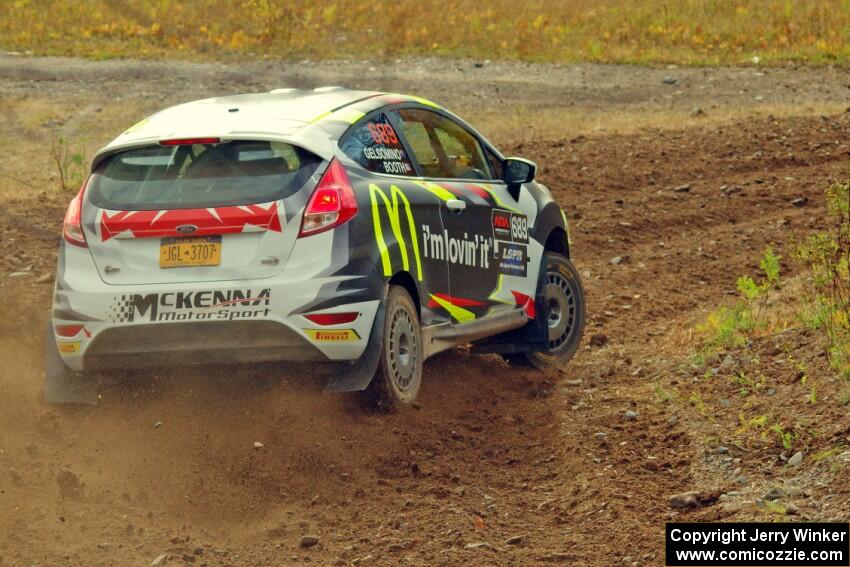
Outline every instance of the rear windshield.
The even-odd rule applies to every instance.
[[[287,197],[302,187],[314,172],[321,161],[317,156],[290,144],[265,141],[232,141],[227,143],[172,146],[149,146],[136,148],[115,154],[98,165],[92,177],[88,192],[91,202],[101,208],[121,210],[134,210],[200,208],[269,202]]]

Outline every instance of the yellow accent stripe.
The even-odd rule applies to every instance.
[[[501,293],[503,281],[503,274],[499,274],[497,282],[497,286],[488,298],[489,300],[512,305],[515,303],[500,298],[497,296]]]
[[[411,98],[417,102],[424,105],[433,107],[438,109],[442,108],[440,105],[422,97],[414,96],[409,97]]]
[[[432,294],[429,294],[430,298],[442,307],[456,320],[461,323],[469,322],[475,319],[475,314],[470,311],[454,305],[449,302],[438,297]]]
[[[458,199],[458,197],[444,188],[432,182],[421,182],[417,181],[416,183],[424,188],[442,200],[446,201]]]
[[[351,124],[354,123],[365,115],[364,113],[355,109],[347,107],[345,107],[336,111],[327,111],[317,116],[310,121],[311,124],[327,119],[337,120]]]
[[[567,239],[568,246],[571,247],[572,245],[570,232],[569,228],[569,224],[564,210],[562,208],[561,210],[561,214],[564,222]]]
[[[143,127],[149,122],[149,118],[144,118],[126,130],[123,134],[125,135],[137,130]]]
[[[424,98],[412,95],[397,93],[386,93],[386,97],[409,99],[419,103],[423,105],[428,106],[439,109],[443,109],[442,106],[434,102]]]
[[[395,184],[390,187],[391,199],[376,184],[370,184],[369,188],[372,205],[373,223],[375,234],[382,260],[382,267],[386,276],[392,276],[392,267],[388,249],[384,240],[380,217],[381,208],[378,203],[378,195],[382,200],[394,235],[398,244],[404,270],[409,270],[409,261],[406,242],[402,233],[399,212],[400,207],[399,198],[404,203],[410,238],[417,270],[417,277],[419,281],[423,280],[417,233],[410,203],[406,196]]]
[[[331,114],[331,111],[327,111],[318,115],[308,122],[311,123],[309,124],[315,123],[327,117]]]
[[[345,108],[334,114],[333,119],[343,121],[352,124],[356,122],[365,115],[365,113],[351,108]]]
[[[525,214],[519,210],[503,203],[493,190],[481,184],[472,184],[479,187],[490,194],[496,204],[500,207],[520,214]]]

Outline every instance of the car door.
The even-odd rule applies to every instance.
[[[443,310],[427,309],[427,298],[449,293],[449,275],[446,257],[429,253],[430,236],[442,234],[441,199],[434,193],[423,188],[407,148],[384,112],[376,111],[364,117],[347,132],[340,141],[340,148],[346,157],[360,166],[351,168],[349,177],[354,186],[362,213],[370,215],[370,222],[358,224],[362,233],[356,235],[358,241],[371,248],[375,255],[375,264],[388,278],[402,271],[408,272],[417,284],[422,306],[421,313],[423,326],[449,322],[449,316]]]
[[[528,217],[522,211],[501,180],[501,160],[461,123],[443,114],[419,107],[398,109],[394,116],[424,177],[423,184],[440,197],[444,231],[440,238],[433,238],[432,253],[442,253],[448,262],[450,295],[429,298],[431,303],[446,310],[457,323],[464,323],[494,315],[506,309],[522,308],[533,295],[537,280],[528,271]]]

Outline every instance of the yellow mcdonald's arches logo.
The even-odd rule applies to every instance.
[[[304,329],[304,332],[312,339],[317,342],[350,342],[359,340],[360,338],[356,331],[352,329],[335,329],[331,330],[317,329]]]
[[[416,276],[419,281],[423,280],[422,269],[416,228],[409,200],[395,184],[390,187],[390,197],[376,184],[370,184],[369,191],[372,205],[373,223],[376,241],[381,255],[382,265],[385,276],[392,276],[392,264],[388,248],[384,237],[381,220],[381,211],[385,212],[400,251],[403,268],[409,272],[410,266],[406,242],[401,224],[401,209],[403,205],[408,226],[410,241],[416,265]],[[379,198],[383,205],[382,207],[379,202]]]

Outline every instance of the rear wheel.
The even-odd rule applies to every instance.
[[[53,330],[48,321],[45,345],[45,368],[44,395],[45,401],[51,404],[95,404],[97,399],[94,386],[84,374],[75,372],[66,365],[59,354]]]
[[[543,293],[547,304],[548,326],[548,338],[546,347],[531,352],[506,354],[504,358],[513,364],[528,365],[541,369],[558,364],[564,364],[570,360],[578,349],[583,333],[585,322],[585,301],[583,288],[579,274],[568,258],[553,252],[543,254],[546,267]]]
[[[423,358],[422,332],[415,304],[405,288],[398,286],[391,286],[387,298],[379,368],[365,393],[372,403],[384,408],[402,407],[414,401],[421,385]]]

